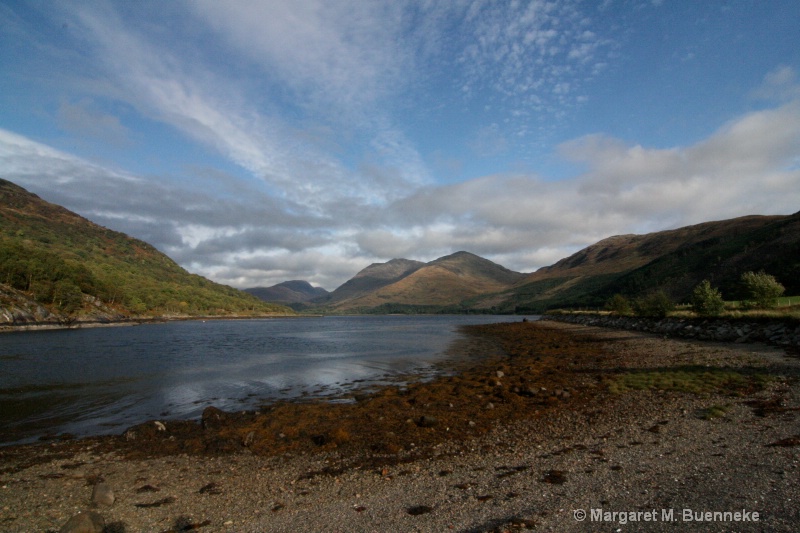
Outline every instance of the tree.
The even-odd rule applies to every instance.
[[[605,308],[614,314],[621,316],[628,316],[634,313],[630,301],[624,296],[620,294],[616,294],[611,298],[609,299],[605,306]]]
[[[634,303],[634,311],[637,316],[657,318],[665,318],[670,312],[674,310],[674,304],[668,296],[661,290],[638,299]]]
[[[777,306],[777,299],[784,293],[785,289],[783,285],[777,281],[775,277],[765,273],[763,270],[757,273],[750,271],[742,274],[741,281],[748,296],[746,304],[749,307],[766,309]]]
[[[53,304],[57,306],[63,311],[67,313],[72,313],[79,309],[82,303],[82,294],[80,288],[70,280],[58,280],[53,286]]]
[[[719,290],[712,287],[709,280],[703,280],[693,291],[691,301],[692,307],[695,313],[701,316],[719,316],[724,310],[724,301]]]

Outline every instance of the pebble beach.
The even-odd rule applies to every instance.
[[[800,358],[787,349],[755,343],[725,343],[665,338],[660,335],[544,321],[473,327],[464,341],[453,347],[450,370],[439,378],[365,391],[341,402],[291,403],[267,406],[258,412],[232,413],[209,409],[200,421],[146,421],[120,435],[0,448],[0,531],[76,531],[78,521],[105,532],[229,531],[233,532],[282,531],[798,531],[800,523]]]

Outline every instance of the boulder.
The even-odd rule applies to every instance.
[[[90,511],[79,513],[71,517],[60,529],[58,533],[102,533],[105,526],[105,521],[101,515],[95,512]]]
[[[113,491],[110,486],[106,483],[101,482],[94,485],[91,500],[93,505],[98,506],[112,506],[115,500],[115,496]]]

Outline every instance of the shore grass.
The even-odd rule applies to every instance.
[[[752,372],[747,369],[737,369],[711,368],[703,366],[684,366],[672,369],[644,370],[636,370],[610,377],[605,379],[605,383],[611,393],[618,394],[633,390],[655,390],[706,394],[719,393],[740,396],[763,388],[772,378],[765,374]]]

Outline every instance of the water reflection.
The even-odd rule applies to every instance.
[[[130,425],[153,418],[189,418],[198,416],[208,404],[225,409],[253,408],[265,401],[284,398],[332,396],[353,387],[384,381],[397,374],[424,371],[444,355],[460,324],[508,321],[510,317],[468,316],[420,317],[339,317],[232,321],[181,322],[134,327],[12,333],[0,335],[0,443],[29,442],[42,435],[69,432],[78,435],[116,433]]]

